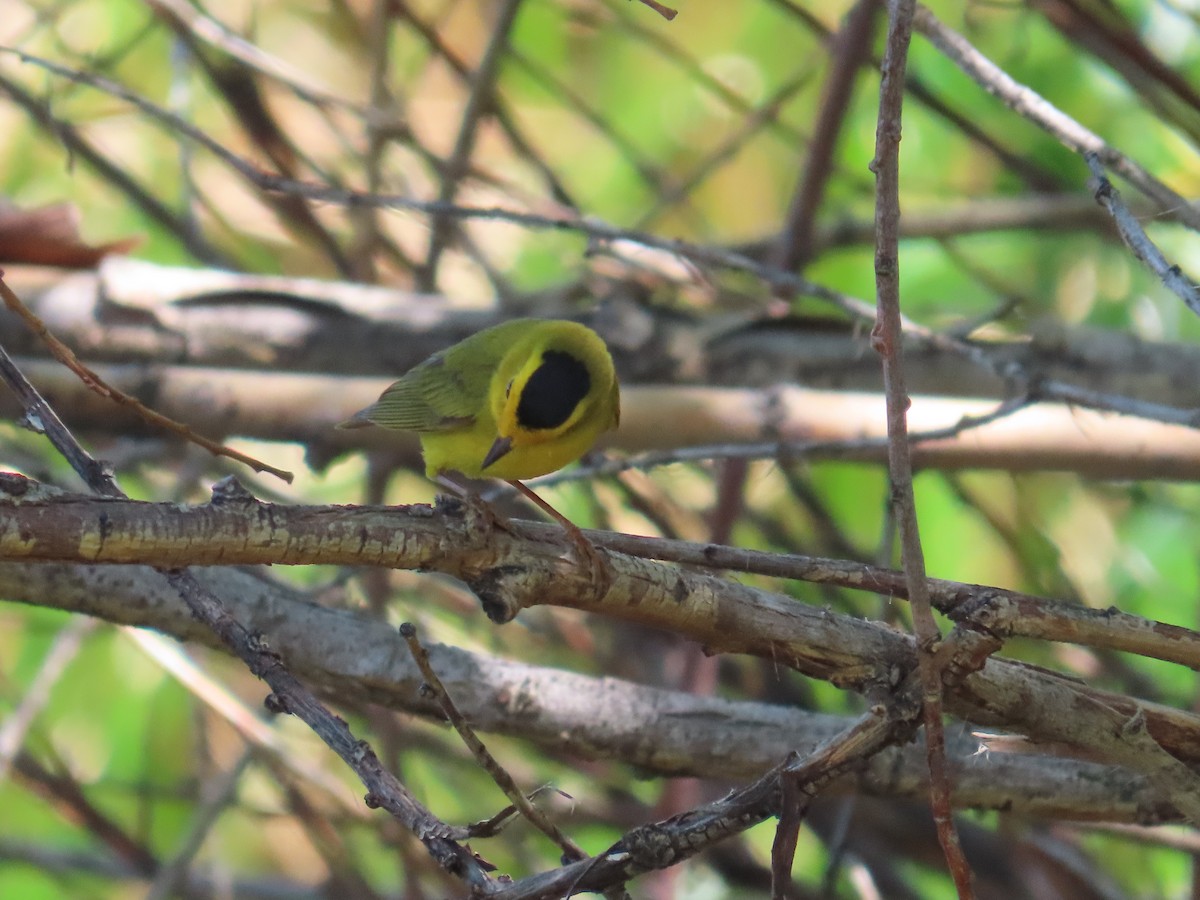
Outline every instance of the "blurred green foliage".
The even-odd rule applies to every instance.
[[[501,64],[496,97],[583,216],[721,246],[776,235],[804,166],[828,72],[827,44],[796,9],[835,30],[849,6],[763,0],[714,8],[686,4],[671,24],[625,0],[586,4],[537,0],[522,6],[509,44],[520,55]],[[930,575],[1045,593],[1187,626],[1195,626],[1197,497],[1195,485],[1099,485],[1069,473],[944,475],[930,470],[917,478],[917,500]],[[203,261],[107,176],[64,148],[63,128],[77,134],[127,174],[223,260],[249,271],[339,277],[336,261],[240,176],[128,103],[4,57],[0,76],[22,87],[55,118],[54,128],[40,127],[0,88],[0,195],[23,207],[68,200],[79,209],[84,236],[94,244],[141,234],[139,256],[165,264]],[[371,82],[377,28],[370,5],[228,2],[206,11],[288,68],[296,81],[347,100],[352,107],[311,105],[271,78],[254,81],[292,146],[299,178],[362,187],[372,131],[362,113],[374,89],[389,97],[382,114],[410,136],[382,150],[378,171],[384,190],[432,199],[438,177],[423,157],[450,154],[468,88],[408,18],[414,16],[472,68],[486,48],[497,7],[482,3],[401,5],[389,27],[384,84]],[[76,779],[96,808],[164,861],[177,851],[212,774],[230,765],[238,743],[195,698],[110,625],[101,625],[69,664],[32,725],[24,750]],[[998,327],[1019,335],[1041,319],[1127,332],[1158,340],[1197,341],[1200,324],[1109,235],[1032,228],[905,240],[900,250],[906,314],[939,329],[988,314],[1010,295],[1019,302]],[[1011,74],[1190,197],[1200,191],[1194,136],[1146,103],[1143,93],[1023,5],[935,3],[932,8]],[[147,4],[131,0],[17,1],[0,43],[118,81],[149,101],[167,107],[261,168],[270,165],[190,52]],[[475,613],[455,586],[415,580],[398,588],[394,619],[416,619],[431,638],[604,675],[623,639],[569,612],[544,610],[500,631]],[[256,762],[199,856],[198,870],[217,878],[289,877],[316,890],[330,872],[276,781]],[[913,97],[906,108],[903,150],[904,214],[931,214],[974,201],[1031,195],[1028,181],[929,104]],[[530,787],[549,782],[574,798],[552,803],[577,841],[593,853],[607,847],[661,799],[662,783],[614,764],[553,757],[514,739],[490,738],[489,747]],[[506,802],[446,728],[400,716],[382,729],[379,711],[355,710],[357,730],[385,732],[386,760],[440,817],[456,823],[486,819]],[[981,90],[918,36],[909,62],[912,81],[1066,194],[1086,191],[1084,161]],[[475,222],[468,228],[476,250],[516,293],[553,289],[588,272],[587,241],[573,233]],[[879,466],[821,462],[800,473],[850,546],[894,563],[898,552],[883,540],[888,481]],[[871,219],[878,78],[871,69],[855,84],[817,226]],[[559,210],[541,172],[490,120],[481,125],[463,203]],[[68,617],[45,609],[0,605],[0,728],[20,705]],[[1162,703],[1195,705],[1194,674],[1140,658],[1110,670],[1090,654],[1024,642],[1004,652],[1133,693],[1151,685]],[[103,856],[109,848],[15,775],[0,780],[0,842],[28,842]],[[1192,876],[1187,855],[1090,833],[1082,844],[1130,896],[1182,896]],[[0,898],[136,897],[140,886],[0,856]],[[350,866],[389,897],[425,862],[414,843],[342,819]],[[1147,2],[1122,3],[1143,40],[1192,85],[1200,81],[1200,42],[1183,8]],[[780,527],[740,520],[735,540],[767,549],[830,552],[818,524],[784,496],[753,510]],[[863,242],[824,251],[805,270],[806,277],[857,297],[874,297],[873,250]],[[407,285],[410,274],[396,257],[420,258],[429,239],[423,218],[382,211],[377,227],[399,252],[380,264],[379,280]],[[558,852],[522,825],[479,852],[508,872],[555,866]],[[455,251],[439,285],[453,302],[476,306],[494,298],[486,267]],[[45,454],[30,436],[4,428],[6,465],[74,487],[61,461]],[[896,603],[758,579],[758,583],[867,616],[906,621],[908,610]],[[713,492],[686,487],[712,471],[659,472],[657,483],[697,517],[707,514]],[[857,711],[863,701],[825,683],[778,678],[822,712]],[[359,467],[294,489],[297,502],[343,502],[364,473]],[[1147,220],[1150,235],[1192,272],[1200,243],[1176,225]],[[794,873],[805,885],[819,885],[829,859],[825,846],[805,830]],[[253,710],[262,687],[237,665],[194,651]],[[317,568],[284,575],[362,607],[369,602],[331,570]],[[313,204],[315,218],[343,245],[352,243],[362,222],[334,204]],[[675,896],[725,898],[745,895],[699,865]],[[552,492],[557,507],[583,525],[597,518],[591,492],[567,486]],[[134,496],[164,497],[162,476],[135,469],[120,474]],[[771,292],[741,275],[704,271],[715,286],[735,286],[767,305]],[[921,896],[951,896],[943,875],[914,867],[908,873]],[[745,836],[756,862],[768,867],[773,822]],[[291,734],[303,753],[350,780],[311,736]],[[778,114],[756,125],[753,112],[774,99]],[[844,872],[836,880],[836,896],[856,896]],[[829,312],[812,298],[797,298],[797,310]],[[576,651],[594,628],[595,657]],[[774,477],[766,464],[749,481]]]

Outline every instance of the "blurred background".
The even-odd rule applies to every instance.
[[[538,491],[579,525],[896,566],[883,443],[881,377],[868,337],[874,306],[874,150],[886,8],[882,5],[775,0],[679,5],[677,17],[629,0],[189,2],[185,0],[6,0],[0,26],[0,257],[8,284],[90,365],[161,412],[297,475],[290,485],[191,447],[90,395],[13,316],[0,319],[0,342],[133,497],[205,503],[214,480],[233,473],[258,497],[295,504],[431,502],[415,444],[389,435],[333,433],[332,426],[429,353],[514,314],[586,320],[608,340],[624,383],[623,427],[581,468],[547,480]],[[983,88],[926,35],[913,35],[901,143],[901,282],[915,431],[957,428],[1009,400],[1013,415],[917,449],[917,509],[930,576],[999,586],[1187,627],[1196,626],[1200,320],[1124,246],[1075,149]],[[1,565],[0,652],[0,897],[465,897],[397,824],[362,808],[355,778],[297,721],[265,718],[262,685],[178,615],[125,601],[144,589],[87,569]],[[863,696],[751,656],[710,656],[675,632],[544,606],[498,629],[463,585],[438,575],[311,566],[236,573],[280,602],[338,610],[355,627],[416,622],[424,639],[467,653],[459,690],[492,686],[469,704],[495,756],[516,778],[588,852],[601,852],[629,829],[711,801],[778,760],[814,720],[788,720],[776,757],[749,760],[698,732],[669,757],[650,752],[660,720],[615,716],[604,739],[529,727],[499,699],[506,664],[528,665],[530,683],[569,670],[580,702],[608,718],[603,677],[662,691],[646,704],[723,700],[733,721],[764,705],[846,717],[866,708]],[[1032,0],[928,6],[932,20],[1141,167],[1166,193],[1113,182],[1149,237],[1185,275],[1197,271],[1200,114],[1200,8],[1188,0]],[[972,793],[959,812],[982,897],[1200,897],[1192,861],[1200,845],[1164,802],[1073,807],[1074,754],[1069,754],[1046,807]],[[822,795],[802,830],[789,897],[952,897],[930,824],[917,756],[904,786],[869,772]],[[330,647],[298,669],[438,817],[459,824],[489,819],[507,802],[412,683],[386,689],[347,674]],[[1197,703],[1196,676],[1183,665],[1026,639],[1001,652],[1108,690],[1190,711]],[[631,885],[633,896],[707,898],[769,896],[772,821]],[[75,491],[82,485],[3,397],[0,448],[3,467]],[[908,605],[872,594],[755,576],[739,578],[789,598],[908,629]],[[520,821],[473,847],[514,879],[558,866],[559,850]],[[953,753],[974,753],[971,723],[949,722]],[[511,515],[535,515],[489,485],[477,486]],[[152,626],[186,641],[151,640],[114,623]],[[538,696],[549,722],[569,720],[561,700]]]

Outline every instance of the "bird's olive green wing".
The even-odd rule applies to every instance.
[[[385,390],[376,403],[361,412],[358,416],[384,428],[417,432],[431,432],[467,427],[474,423],[480,408],[480,399],[477,392],[469,390],[467,373],[447,367],[445,354],[436,354],[407,373]]]
[[[355,416],[355,420],[370,422],[383,427],[423,433],[454,430],[469,427],[481,416],[489,416],[488,395],[490,384],[500,360],[520,334],[528,329],[528,321],[514,320],[476,334],[434,355],[408,372],[386,390],[375,404]]]

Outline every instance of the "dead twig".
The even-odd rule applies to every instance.
[[[199,445],[214,455],[227,457],[247,465],[255,471],[269,473],[290,484],[294,478],[293,473],[275,467],[195,433],[187,426],[150,409],[135,398],[109,385],[96,373],[81,362],[71,349],[51,333],[39,317],[32,313],[6,283],[0,272],[0,295],[8,309],[18,315],[45,344],[56,359],[78,376],[81,382],[94,392],[120,405],[131,409],[147,422],[176,434],[185,440]]]
[[[890,7],[889,26],[883,67],[873,167],[877,180],[875,267],[878,317],[872,333],[872,344],[882,358],[887,411],[889,445],[888,456],[893,508],[899,530],[902,558],[912,611],[930,775],[931,806],[940,844],[959,897],[965,900],[974,896],[972,873],[961,847],[954,822],[945,755],[945,737],[942,715],[942,673],[936,654],[941,637],[933,617],[912,483],[912,462],[906,415],[910,401],[904,376],[899,273],[899,156],[905,76],[916,0],[899,0]]]

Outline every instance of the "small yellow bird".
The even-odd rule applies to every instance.
[[[427,475],[432,478],[452,469],[470,477],[497,477],[508,481],[561,522],[595,564],[597,552],[577,528],[519,481],[555,471],[584,455],[603,433],[619,424],[619,385],[607,346],[596,332],[573,321],[516,319],[479,332],[421,362],[384,391],[378,400],[337,427],[350,428],[372,425],[415,432],[421,440]]]

